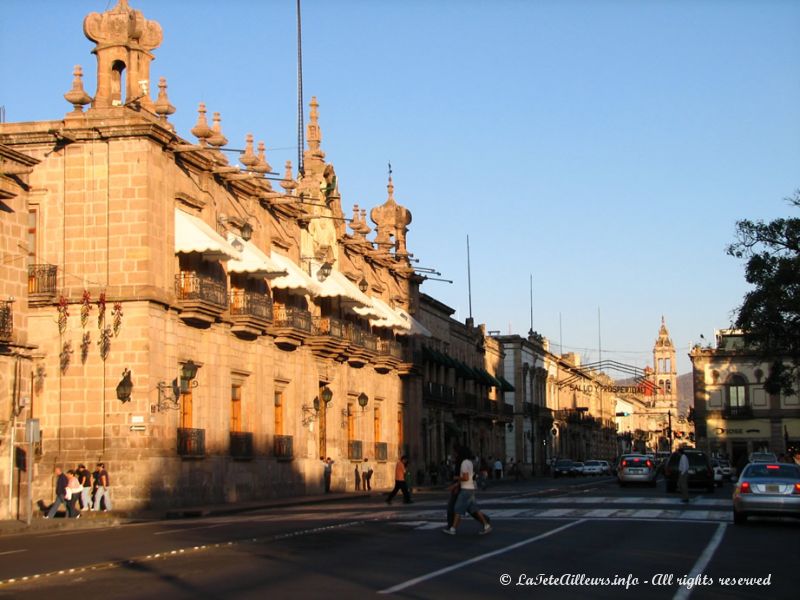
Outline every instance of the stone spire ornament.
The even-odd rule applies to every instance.
[[[82,80],[82,69],[80,65],[75,65],[73,75],[72,89],[64,94],[64,98],[74,106],[73,114],[82,114],[83,110],[83,106],[90,103],[92,99],[84,90]]]
[[[393,247],[396,256],[408,258],[408,253],[406,247],[407,226],[412,222],[412,215],[405,207],[398,205],[394,199],[394,186],[391,174],[391,164],[389,170],[389,178],[387,186],[388,196],[387,201],[379,207],[373,208],[370,214],[372,220],[375,224],[377,233],[375,242],[381,250]]]
[[[248,169],[253,170],[253,167],[258,163],[258,159],[253,151],[253,144],[254,138],[252,133],[248,133],[246,136],[245,150],[240,155],[239,161]]]
[[[218,149],[228,143],[227,138],[222,134],[221,121],[221,116],[219,112],[214,112],[213,116],[212,135],[207,138],[208,144]]]
[[[272,168],[270,164],[266,161],[266,150],[265,143],[261,140],[258,144],[258,155],[256,164],[251,168],[256,172],[261,174],[265,174],[271,172]]]
[[[201,146],[206,146],[206,139],[212,135],[212,132],[208,124],[206,117],[206,106],[204,103],[200,103],[198,107],[198,118],[195,125],[190,131],[198,140]]]
[[[286,192],[286,193],[291,195],[297,186],[297,183],[294,181],[292,171],[292,164],[291,160],[287,160],[285,164],[285,171],[284,178],[280,181],[280,185]]]
[[[159,90],[158,96],[156,101],[154,104],[154,110],[164,124],[170,129],[174,130],[173,126],[167,122],[168,116],[176,112],[176,108],[169,102],[167,95],[167,85],[165,77],[160,77],[158,86]]]

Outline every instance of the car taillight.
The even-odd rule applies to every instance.
[[[794,486],[792,494],[800,494],[800,483],[795,483]]]
[[[648,459],[646,462],[646,466],[649,468],[652,468],[652,462]]]
[[[622,463],[622,467],[626,467],[627,465],[627,460],[623,460]]]
[[[751,493],[751,487],[749,482],[746,481],[741,483],[740,488],[740,493],[744,494],[745,493]]]
[[[780,469],[779,465],[775,465],[769,464],[770,465],[766,465],[766,469],[769,470],[778,470]]]

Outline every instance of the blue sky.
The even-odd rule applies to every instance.
[[[388,160],[394,165],[395,198],[414,213],[407,244],[422,266],[434,268],[455,284],[427,281],[421,289],[456,309],[461,321],[468,315],[466,236],[470,235],[473,316],[491,330],[525,334],[530,326],[529,277],[533,277],[534,329],[591,361],[599,355],[640,366],[647,365],[663,314],[678,350],[681,373],[689,370],[688,344],[728,324],[746,289],[741,262],[724,255],[738,219],[769,219],[790,214],[784,199],[800,186],[800,3],[791,1],[445,1],[303,0],[305,97],[318,96],[324,149],[336,168],[347,215],[354,203],[370,207],[384,202]],[[230,147],[242,147],[247,131],[267,142],[269,162],[277,169],[296,156],[296,62],[294,1],[131,0],[131,5],[162,25],[165,37],[150,71],[153,79],[167,77],[177,132],[189,139],[199,101],[221,114]],[[71,108],[61,96],[70,88],[73,64],[84,66],[86,90],[93,95],[95,60],[81,27],[84,15],[114,6],[110,0],[38,1],[4,0],[0,28],[0,100],[8,121],[59,119]]]

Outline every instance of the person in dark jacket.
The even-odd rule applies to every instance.
[[[73,517],[69,504],[66,499],[68,480],[67,476],[62,471],[61,467],[57,466],[54,469],[54,473],[56,477],[56,499],[45,517],[46,519],[53,518],[57,512],[61,504],[65,504],[67,508],[67,517]]]

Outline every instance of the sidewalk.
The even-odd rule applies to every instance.
[[[103,527],[112,527],[126,524],[169,519],[194,518],[235,514],[266,509],[308,505],[375,498],[385,495],[386,491],[373,490],[369,492],[348,492],[278,498],[236,503],[205,505],[167,509],[155,511],[138,511],[134,513],[128,513],[116,511],[106,512],[83,511],[80,519],[68,519],[64,512],[59,512],[53,519],[44,519],[42,515],[35,514],[29,527],[24,520],[0,519],[0,537],[17,534],[55,530],[87,529]]]

